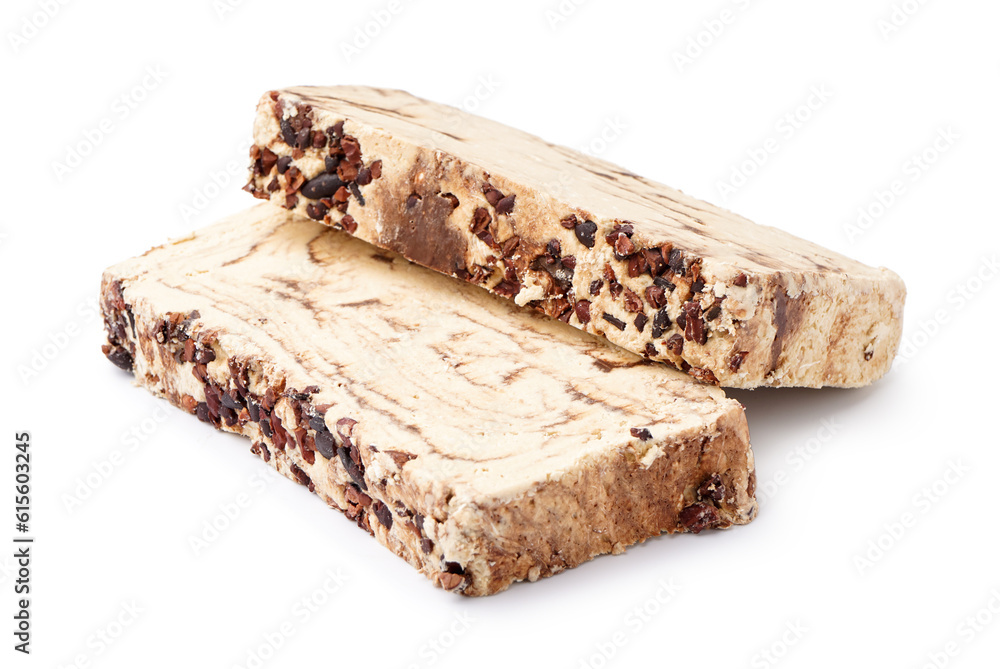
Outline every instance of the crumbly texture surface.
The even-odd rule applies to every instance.
[[[665,532],[698,531],[749,522],[756,513],[753,460],[743,408],[718,390],[473,287],[417,266],[335,230],[265,204],[105,271],[101,299],[108,338],[104,353],[118,366],[133,372],[138,383],[215,427],[249,437],[252,451],[288,477],[306,486],[444,589],[469,595],[490,595],[520,580],[535,580]]]
[[[397,91],[360,87],[297,87],[269,93],[260,100],[254,130],[249,192],[300,214],[341,229],[420,264],[476,284],[606,339],[639,355],[674,366],[703,381],[728,387],[785,386],[863,386],[887,372],[899,344],[905,288],[899,276],[886,269],[875,269],[771,227],[763,226],[607,163],[491,121]]]

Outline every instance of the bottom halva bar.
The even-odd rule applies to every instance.
[[[472,595],[493,594],[520,580],[533,581],[664,532],[697,531],[749,522],[756,513],[753,460],[743,408],[722,392],[470,286],[422,268],[314,222],[296,218],[265,204],[106,270],[102,285],[102,305],[108,337],[104,350],[112,362],[134,373],[138,383],[215,427],[249,437],[253,452],[286,476],[302,484],[446,590]]]

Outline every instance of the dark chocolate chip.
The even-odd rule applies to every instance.
[[[648,357],[656,357],[657,353],[655,345],[651,342],[647,342],[645,346],[645,355]]]
[[[303,196],[313,199],[318,199],[327,198],[333,196],[344,184],[335,174],[323,173],[306,182],[302,185],[301,192]]]
[[[596,280],[592,281],[589,287],[590,293],[593,297],[594,296],[598,295],[603,287],[603,280],[599,279],[594,279]]]
[[[602,316],[604,320],[618,329],[624,331],[626,324],[622,321],[615,317],[605,312]]]
[[[734,285],[740,287],[746,287],[748,283],[748,276],[744,273],[740,273],[734,280]]]
[[[691,288],[692,293],[698,294],[704,289],[705,285],[703,281],[699,279],[692,283]]]
[[[208,423],[211,422],[209,411],[209,408],[206,402],[198,402],[195,411],[196,415],[200,421]]]
[[[276,164],[277,166],[277,170],[279,174],[285,174],[289,167],[291,166],[292,160],[291,156],[283,156],[278,159]]]
[[[590,311],[591,302],[585,300],[581,300],[576,303],[574,309],[576,314],[581,323],[589,323],[591,318]]]
[[[642,441],[647,441],[653,438],[649,430],[645,428],[631,428],[630,433],[632,437],[640,439]]]
[[[433,542],[428,538],[422,538],[421,541],[421,550],[426,554],[430,554],[433,549]]]
[[[705,317],[705,321],[712,321],[718,318],[721,314],[721,305],[715,304],[706,312]]]
[[[575,234],[578,240],[588,248],[593,248],[595,244],[595,238],[597,230],[597,225],[593,221],[587,220],[575,226]]]
[[[326,156],[324,160],[326,172],[330,174],[335,174],[340,162],[340,158],[336,156]]]
[[[637,329],[640,333],[644,331],[644,329],[648,322],[648,318],[645,313],[639,313],[636,317],[634,323]]]

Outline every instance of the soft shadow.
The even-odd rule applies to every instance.
[[[750,430],[751,441],[756,451],[769,444],[781,442],[780,436],[801,429],[813,429],[824,419],[848,414],[854,407],[872,400],[874,396],[885,391],[878,386],[885,384],[876,383],[872,386],[853,389],[827,388],[818,389],[796,388],[761,388],[753,390],[726,389],[726,394],[744,405]]]

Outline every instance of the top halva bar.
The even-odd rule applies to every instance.
[[[771,227],[760,225],[610,164],[491,121],[399,91],[359,87],[297,87],[266,93],[258,105],[251,151],[252,173],[247,189],[256,196],[335,227],[433,269],[473,282],[641,355],[673,365],[702,380],[728,387],[785,386],[863,386],[885,374],[899,345],[905,288],[899,276],[886,269],[875,269]]]

